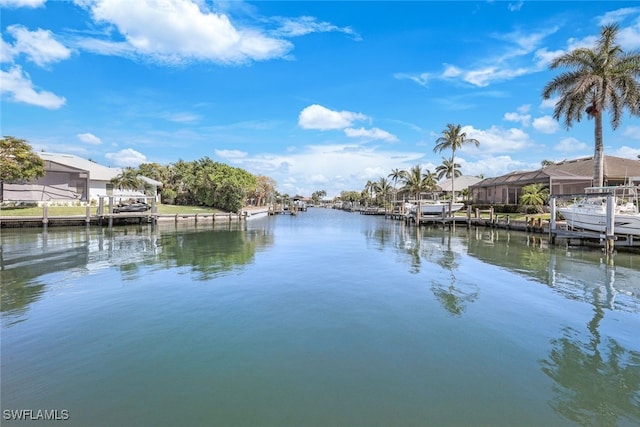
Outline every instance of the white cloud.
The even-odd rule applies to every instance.
[[[12,63],[13,61],[14,51],[13,46],[7,43],[2,39],[0,34],[0,63]]]
[[[534,57],[538,60],[537,64],[539,68],[547,68],[552,61],[557,57],[565,53],[566,52],[562,50],[558,50],[550,51],[546,48],[542,48],[535,51]]]
[[[599,24],[600,26],[618,22],[623,20],[629,16],[636,16],[640,14],[640,7],[630,7],[626,8],[622,8],[607,12],[599,18]]]
[[[143,163],[147,162],[146,156],[139,152],[130,148],[126,148],[128,149],[123,149],[116,153],[109,153],[105,154],[105,158],[111,161],[114,165],[122,167],[135,167]]]
[[[35,31],[30,31],[22,25],[12,25],[7,28],[7,32],[11,34],[16,40],[11,50],[14,56],[20,54],[25,54],[29,60],[40,66],[44,66],[50,63],[60,61],[70,57],[71,51],[55,39],[50,31],[39,29]]]
[[[508,80],[530,73],[530,70],[525,68],[502,68],[494,66],[489,66],[487,67],[483,67],[476,69],[467,71],[463,73],[463,80],[476,86],[481,87],[485,87],[492,83],[492,82]]]
[[[513,171],[517,171],[534,170],[540,167],[539,163],[528,163],[513,159],[508,155],[503,155],[499,156],[494,156],[486,157],[474,162],[466,162],[460,158],[461,168],[465,175],[477,176],[482,175],[486,178],[500,176]]]
[[[268,175],[277,181],[279,191],[284,193],[310,195],[313,191],[324,189],[330,197],[336,196],[343,190],[361,190],[368,179],[376,180],[382,177],[386,177],[393,168],[408,169],[425,155],[421,152],[378,151],[374,147],[362,146],[355,144],[326,144],[300,147],[295,152],[282,154],[265,153],[227,160],[234,165],[244,168],[252,173]],[[292,182],[289,177],[298,177]]]
[[[46,0],[0,0],[0,7],[15,8],[25,7],[36,8],[44,6]]]
[[[622,134],[626,137],[633,139],[640,139],[640,126],[634,125],[630,125],[625,128]]]
[[[550,134],[554,133],[558,131],[560,127],[558,122],[551,116],[545,115],[546,116],[539,117],[533,120],[533,128],[539,132],[543,133]]]
[[[93,18],[96,22],[114,26],[126,40],[125,44],[102,40],[81,40],[82,46],[107,54],[122,54],[139,55],[159,62],[170,63],[182,63],[192,61],[208,61],[231,64],[285,57],[292,48],[292,44],[286,40],[268,36],[253,28],[241,28],[234,25],[227,15],[208,11],[204,2],[190,2],[179,0],[156,0],[142,1],[120,0],[96,0],[89,2],[82,1],[80,4],[90,9]]]
[[[421,86],[426,87],[428,83],[429,79],[429,74],[427,73],[416,74],[400,73],[395,73],[393,77],[400,80],[405,79],[411,80],[413,81]]]
[[[548,99],[544,99],[541,103],[539,108],[542,109],[555,109],[555,107],[558,101],[559,101],[559,97],[555,97],[553,98]]]
[[[589,146],[575,138],[571,137],[563,138],[559,143],[554,146],[554,150],[559,151],[564,153],[568,153],[583,152],[589,148]]]
[[[225,159],[239,159],[247,157],[248,153],[238,150],[219,150],[217,149],[213,152],[219,157]]]
[[[637,160],[639,155],[640,155],[640,148],[636,147],[634,147],[622,146],[616,150],[611,153],[611,155],[619,157],[628,158],[632,159]]]
[[[353,128],[347,128],[343,130],[348,137],[357,138],[378,139],[392,142],[396,142],[398,140],[396,136],[391,134],[388,132],[378,128],[374,128],[368,129],[361,128],[357,129]]]
[[[487,129],[483,130],[474,128],[471,126],[463,126],[461,130],[466,133],[468,138],[472,138],[476,139],[481,143],[477,149],[473,144],[464,145],[461,151],[467,151],[476,150],[476,152],[485,154],[490,153],[501,153],[514,152],[522,150],[533,145],[528,134],[521,130],[516,128],[505,129],[494,125]]]
[[[520,107],[519,112],[508,112],[504,114],[504,120],[520,123],[524,127],[529,126],[531,119],[531,114],[523,114],[529,110],[529,105]]]
[[[82,133],[77,135],[78,139],[83,142],[87,144],[94,145],[98,145],[102,144],[102,143],[101,139],[90,133]]]
[[[14,102],[23,103],[43,107],[49,109],[57,109],[63,106],[67,100],[63,97],[60,97],[48,91],[43,90],[39,91],[35,89],[29,77],[19,66],[16,65],[11,67],[9,71],[0,70],[0,80],[2,84],[0,88],[0,92],[3,96]]]
[[[288,37],[295,37],[320,32],[341,32],[352,36],[357,40],[361,39],[360,35],[355,32],[351,27],[339,27],[328,22],[318,22],[315,17],[305,16],[294,18],[277,17],[270,19],[281,25],[277,30],[276,29],[273,33],[279,36]]]
[[[333,130],[351,127],[354,121],[359,120],[365,120],[368,118],[364,114],[345,111],[336,111],[328,109],[320,105],[314,104],[303,109],[299,115],[298,125],[304,129]]]

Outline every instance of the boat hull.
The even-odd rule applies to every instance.
[[[558,211],[565,217],[568,226],[593,231],[602,232],[606,232],[606,216],[604,213],[592,210],[582,210],[569,208],[559,208]],[[640,236],[640,214],[628,214],[616,213],[614,219],[614,234]]]
[[[420,202],[420,212],[422,216],[432,216],[445,214],[445,215],[449,213],[449,203],[445,202]],[[405,207],[408,211],[409,215],[415,216],[417,209],[417,205],[410,203],[406,203]],[[451,212],[452,214],[458,211],[464,207],[464,203],[451,203]]]

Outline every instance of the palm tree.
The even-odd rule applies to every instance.
[[[374,182],[370,180],[367,180],[367,181],[364,188],[362,193],[362,197],[366,200],[366,204],[368,205],[369,200],[373,198],[374,188]]]
[[[520,197],[520,204],[527,206],[533,206],[539,211],[537,212],[542,212],[542,207],[547,201],[549,197],[549,189],[544,187],[544,185],[540,183],[523,186],[523,194]]]
[[[435,179],[435,175],[428,170],[423,173],[420,165],[414,165],[408,172],[404,172],[403,177],[404,185],[403,190],[414,194],[418,201],[421,192],[432,190],[434,189],[436,184]]]
[[[394,184],[394,193],[398,193],[396,188],[397,182],[403,178],[405,171],[398,169],[400,168],[394,168],[396,169],[392,169],[391,173],[387,176],[387,178],[391,178]]]
[[[451,178],[452,176],[459,177],[463,174],[459,169],[461,165],[457,163],[454,163],[451,159],[447,159],[443,157],[443,161],[442,164],[436,167],[435,172],[438,180],[444,178],[442,177]]]
[[[578,48],[557,57],[550,63],[550,68],[566,67],[571,69],[557,76],[544,87],[542,95],[544,99],[550,99],[555,93],[560,96],[554,111],[554,118],[558,121],[562,117],[567,128],[571,127],[574,121],[580,122],[585,112],[589,119],[594,118],[594,181],[596,186],[604,185],[604,171],[602,121],[603,110],[610,110],[610,123],[613,131],[619,126],[623,111],[627,108],[632,115],[640,115],[640,85],[637,79],[640,74],[640,52],[624,52],[616,42],[619,29],[616,24],[602,26],[600,36],[594,48]]]
[[[384,202],[387,198],[393,189],[387,179],[382,176],[378,181],[374,183],[374,190],[376,194],[376,198],[381,199],[386,209],[386,206]]]
[[[434,148],[434,152],[440,152],[446,149],[450,149],[452,151],[451,162],[453,165],[453,170],[451,178],[452,180],[452,200],[455,200],[455,189],[454,185],[455,177],[455,152],[461,148],[466,144],[472,143],[476,146],[479,146],[480,142],[476,139],[467,137],[466,133],[461,131],[461,125],[448,124],[446,128],[442,132],[443,136],[439,137],[436,141],[436,145]]]
[[[119,175],[111,179],[111,183],[117,188],[121,190],[124,189],[137,190],[142,187],[145,187],[145,183],[140,177],[137,170],[131,167],[125,167]]]

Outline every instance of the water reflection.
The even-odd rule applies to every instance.
[[[483,261],[512,271],[518,274],[533,278],[537,282],[547,285],[557,293],[569,299],[580,301],[614,310],[640,312],[640,273],[637,255],[619,254],[611,259],[606,259],[602,253],[594,250],[559,246],[549,247],[546,241],[537,236],[530,236],[523,233],[512,233],[503,230],[483,229],[478,228],[473,233],[472,238],[467,241],[467,254]]]
[[[21,316],[29,305],[43,296],[45,288],[43,276],[62,272],[76,276],[90,275],[104,269],[114,268],[119,270],[124,281],[137,280],[146,268],[164,269],[183,267],[193,274],[193,280],[209,280],[218,275],[227,273],[252,262],[256,250],[273,243],[273,235],[270,230],[259,228],[246,229],[246,225],[238,224],[205,228],[165,226],[134,226],[109,229],[95,228],[43,229],[37,230],[3,231],[0,249],[0,311],[12,317]]]
[[[602,343],[598,329],[598,325],[603,316],[603,309],[596,309],[594,317],[588,326],[590,336],[588,341],[584,341],[583,334],[571,328],[564,328],[561,337],[552,341],[553,348],[548,358],[541,362],[543,372],[554,380],[552,406],[557,413],[584,426],[616,426],[623,421],[631,423],[640,421],[640,353],[623,348],[616,340],[609,338]]]

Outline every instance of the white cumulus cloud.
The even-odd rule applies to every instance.
[[[473,149],[483,153],[503,153],[520,151],[534,145],[528,134],[520,129],[514,128],[507,129],[493,125],[487,129],[476,129],[471,126],[463,126],[461,130],[467,134],[467,138],[472,138],[476,139],[481,143],[477,149],[472,143],[463,147],[462,151]]]
[[[44,66],[50,63],[57,62],[69,58],[71,54],[71,50],[66,47],[55,39],[51,31],[39,29],[35,31],[31,31],[21,25],[12,25],[7,28],[7,32],[15,38],[15,42],[9,51],[14,55],[23,54],[31,61],[40,66]]]
[[[562,139],[558,144],[557,143],[554,147],[555,150],[560,152],[567,153],[583,152],[589,148],[589,146],[575,138],[571,137]]]
[[[143,154],[131,148],[127,148],[115,153],[109,153],[105,154],[105,158],[111,161],[114,165],[122,167],[135,167],[143,163],[147,162],[146,156]]]
[[[83,142],[87,144],[94,145],[98,145],[102,144],[102,143],[101,139],[90,133],[82,133],[77,135],[78,139]]]
[[[554,133],[558,131],[560,127],[558,122],[551,116],[545,115],[546,116],[539,117],[534,120],[532,125],[535,130],[542,133],[550,134]]]
[[[28,75],[22,71],[21,67],[14,65],[8,71],[0,70],[0,81],[2,81],[0,88],[0,92],[5,99],[5,97],[11,101],[43,107],[49,109],[57,109],[63,106],[67,100],[63,97],[58,96],[51,92],[42,90],[37,90],[34,86]]]
[[[95,0],[79,2],[84,6],[89,8],[95,22],[115,27],[125,39],[125,43],[96,39],[82,39],[82,47],[107,54],[125,54],[142,56],[162,63],[182,63],[192,61],[208,61],[231,64],[285,57],[293,46],[289,41],[267,35],[255,28],[242,28],[233,24],[227,15],[208,10],[206,4],[200,1],[162,0],[133,1],[128,0]]]
[[[305,108],[300,112],[298,122],[299,126],[304,129],[330,130],[343,129],[351,127],[354,121],[365,120],[368,118],[364,114],[345,111],[334,111],[317,104],[313,104]]]

